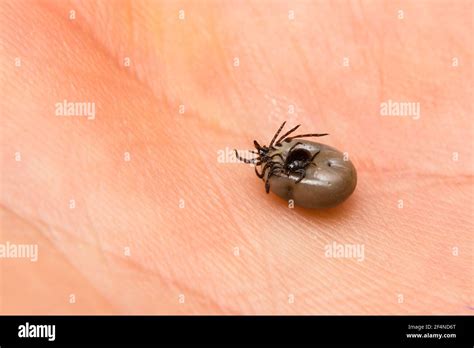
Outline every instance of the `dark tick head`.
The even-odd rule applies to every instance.
[[[300,148],[291,151],[288,155],[285,161],[285,164],[288,169],[293,170],[298,169],[298,168],[301,164],[305,164],[309,161],[310,161],[312,156],[310,152],[304,149]]]

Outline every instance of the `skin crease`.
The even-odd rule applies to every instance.
[[[472,3],[468,1],[391,2],[387,1],[294,2],[270,1],[251,3],[226,1],[150,2],[1,1],[1,162],[1,242],[39,244],[39,261],[0,259],[0,312],[4,314],[134,313],[299,314],[473,314],[473,251],[472,61]],[[303,132],[328,132],[323,142],[349,154],[358,172],[358,188],[343,205],[324,211],[290,209],[280,198],[266,194],[261,182],[247,165],[218,162],[219,150],[251,149],[253,139],[268,141],[284,119],[292,126],[301,122]],[[96,102],[96,119],[55,117],[54,104],[63,100]],[[421,118],[380,116],[380,103],[388,100],[421,102]],[[364,261],[325,257],[325,246],[334,243],[364,244]],[[123,66],[124,57],[131,57],[131,67]],[[185,9],[185,20],[178,19],[179,9]],[[76,19],[68,20],[70,9],[75,9]],[[288,10],[294,10],[295,20],[288,20]],[[14,66],[16,56],[21,58],[21,67]],[[350,66],[343,66],[343,57],[349,57]],[[14,161],[16,151],[21,153],[21,162]],[[124,161],[124,152],[130,152],[131,161]],[[452,67],[453,57],[457,57],[460,65]],[[296,113],[287,113],[292,104]]]

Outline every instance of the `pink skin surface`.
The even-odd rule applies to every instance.
[[[0,313],[17,314],[121,313],[180,314],[314,314],[471,314],[473,306],[473,218],[472,1],[330,1],[264,1],[260,2],[214,1],[6,1],[0,1],[1,36],[1,226],[0,243],[38,244],[38,260],[0,258]],[[265,145],[284,119],[290,127],[301,122],[303,132],[327,132],[331,135],[320,140],[348,154],[358,171],[358,185],[353,195],[342,205],[322,212],[288,207],[288,203],[266,192],[250,166],[233,162],[232,149],[251,149],[254,138]],[[55,104],[64,100],[95,102],[96,118],[55,116]],[[420,118],[381,116],[381,103],[389,100],[420,103]],[[364,258],[328,257],[326,248],[334,243],[364,245]]]

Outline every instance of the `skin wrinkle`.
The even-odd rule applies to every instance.
[[[212,178],[211,182],[214,183],[213,186],[217,192],[216,192],[224,204],[227,209],[223,209],[224,212],[228,211],[229,213],[225,215],[227,215],[232,219],[233,223],[232,225],[237,227],[236,228],[236,232],[238,232],[238,235],[244,235],[242,228],[241,228],[237,222],[239,220],[232,213],[231,205],[223,194],[216,181],[220,181],[218,176],[214,174],[212,170],[208,172]],[[197,154],[199,155],[203,162],[205,162],[205,158],[198,150]],[[248,239],[245,240],[248,242]]]
[[[108,46],[103,44],[101,40],[97,39],[94,35],[91,35],[93,29],[89,28],[85,28],[82,26],[76,26],[82,28],[81,33],[85,34],[89,38],[99,47],[101,48],[101,52],[105,53],[113,61],[117,61],[118,56],[113,52],[111,52]],[[59,7],[57,2],[52,4],[47,1],[43,2],[40,2],[46,10],[47,9],[50,13],[57,15],[55,16],[59,18],[62,18],[64,14],[60,12]],[[135,79],[138,83],[148,88],[150,87],[148,83],[146,83],[135,74],[130,76]],[[158,101],[163,102],[162,97],[164,96],[155,92],[157,91],[153,91],[153,95]],[[109,75],[102,75],[101,78],[108,78]],[[131,23],[132,14],[130,14],[129,18]],[[67,69],[71,69],[71,65],[65,68]],[[126,73],[129,74],[129,70],[125,70]],[[129,38],[130,42],[132,42],[132,38]],[[122,67],[117,64],[116,67]],[[63,9],[70,7],[62,7]],[[93,5],[93,2],[88,2]],[[66,0],[63,4],[67,3]],[[112,94],[111,97],[115,97]],[[66,21],[66,19],[63,20]]]
[[[211,178],[212,176],[213,171],[211,170],[207,172],[210,173],[211,173]],[[213,187],[219,188],[218,187],[216,184],[213,184]],[[205,215],[206,213],[206,212],[204,209],[203,212],[204,216],[207,216]],[[204,162],[205,164],[205,161],[198,161],[200,162]],[[212,182],[214,182],[214,180],[209,181]],[[198,152],[199,154],[201,153],[199,152]],[[226,210],[224,209],[223,209],[224,211]],[[202,154],[201,157],[202,159]],[[238,226],[237,224],[236,226]],[[239,234],[241,234],[240,232]],[[225,203],[225,200],[224,201]]]
[[[270,285],[270,288],[273,293],[275,290],[275,285],[274,287],[275,281],[273,275],[273,271],[271,263],[270,264],[269,259],[266,254],[267,253],[261,252],[260,254],[263,259],[263,263],[266,267],[267,268],[267,272],[265,272],[264,277],[266,277],[267,281]],[[273,311],[276,313],[281,312],[280,306],[278,306],[274,304],[273,307]],[[229,207],[229,205],[226,201],[225,196],[221,195],[223,197],[223,201],[226,202],[227,207]],[[214,176],[213,181],[214,183],[216,181],[217,177],[216,175],[212,175]],[[239,220],[232,216],[232,217],[235,223]],[[259,249],[260,250],[264,250],[264,249],[261,245]],[[260,234],[262,237],[264,234],[263,230]],[[240,227],[240,231],[242,235],[242,230]],[[211,175],[214,172],[210,171]],[[238,226],[237,222],[235,226]],[[262,238],[263,241],[266,238]],[[219,186],[216,185],[217,189]]]
[[[236,92],[240,94],[239,95],[241,99],[243,105],[247,104],[243,98],[241,93],[239,93],[240,89],[238,88],[237,87]],[[220,59],[221,61],[225,61],[226,57],[222,55],[222,53],[221,52]],[[230,72],[229,71],[228,69],[227,71],[222,71],[224,72],[220,74],[223,75]],[[218,38],[217,36],[214,36],[214,41],[217,42]],[[219,52],[217,53],[224,51],[221,49],[219,49],[215,52]],[[209,15],[212,16],[212,12],[213,11],[209,12]],[[210,20],[213,21],[211,16]],[[227,67],[227,65],[223,66],[226,67]],[[219,45],[216,46],[219,47]],[[148,83],[149,85],[149,82]]]
[[[2,212],[8,212],[8,214],[13,214],[22,221],[32,226],[35,226],[35,229],[41,233],[48,239],[59,247],[58,249],[66,259],[72,258],[66,254],[65,249],[67,249],[64,245],[51,238],[50,233],[45,233],[45,229],[49,229],[52,228],[60,232],[60,235],[70,239],[70,244],[77,245],[82,244],[96,249],[108,266],[110,263],[106,260],[111,258],[113,264],[117,261],[125,263],[128,267],[132,267],[135,272],[141,272],[146,274],[146,275],[157,279],[161,282],[172,286],[176,289],[186,290],[185,292],[199,298],[202,303],[212,303],[214,308],[221,308],[221,306],[216,304],[207,296],[206,296],[200,292],[188,287],[182,283],[176,282],[160,274],[159,272],[146,268],[142,265],[129,259],[124,260],[123,256],[119,256],[118,254],[103,248],[100,244],[93,244],[89,242],[85,242],[73,234],[70,233],[57,227],[46,226],[43,222],[39,221],[29,222],[1,205],[0,208]],[[82,272],[72,261],[70,265],[87,280],[87,275]],[[237,312],[231,309],[223,307],[221,312],[229,314],[236,314]],[[96,291],[102,294],[105,300],[106,296],[100,289],[96,288]],[[94,285],[89,279],[88,283],[94,288]],[[117,313],[119,311],[113,310]]]
[[[2,232],[7,231],[3,229],[4,225],[4,221],[12,221],[10,220],[4,220],[5,216],[11,215],[13,219],[21,221],[21,224],[25,226],[29,229],[37,231],[52,244],[56,244],[56,240],[52,239],[50,233],[45,233],[45,229],[51,229],[51,226],[47,226],[44,222],[37,220],[27,220],[10,210],[6,207],[0,203],[0,214],[2,217]],[[115,313],[118,311],[114,307],[101,292],[92,282],[88,280],[85,274],[72,262],[68,258],[64,251],[59,248],[55,250],[60,252],[63,257],[67,265],[73,268],[81,277],[87,281],[88,286],[92,287],[97,293],[101,294],[101,300],[106,302],[108,307]],[[63,235],[68,236],[73,236],[65,231],[62,231]],[[1,306],[2,313],[6,313]],[[81,243],[89,244],[87,242],[81,241]],[[5,265],[5,269],[9,266]],[[12,313],[17,314],[16,311]],[[57,229],[56,227],[53,228]]]

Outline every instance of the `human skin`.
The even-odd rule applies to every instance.
[[[399,314],[473,314],[473,232],[472,2],[466,1],[261,2],[205,1],[186,2],[1,1],[1,195],[1,242],[39,244],[39,261],[0,258],[0,312],[4,314]],[[352,196],[339,207],[318,211],[293,208],[274,194],[267,194],[250,165],[219,162],[219,151],[251,148],[254,138],[265,145],[284,119],[292,126],[300,122],[302,132],[328,132],[330,136],[317,139],[348,153],[358,172],[358,185]],[[55,116],[55,104],[64,100],[96,102],[96,119]],[[420,102],[421,118],[380,116],[380,104],[387,100]],[[326,257],[325,246],[334,243],[364,245],[364,259]],[[179,10],[185,10],[185,19],[179,19]],[[131,57],[130,66],[124,66],[125,57]],[[73,9],[77,18],[68,18]],[[18,56],[22,66],[14,66]],[[19,151],[22,161],[14,161]],[[123,160],[127,151],[131,161]]]

